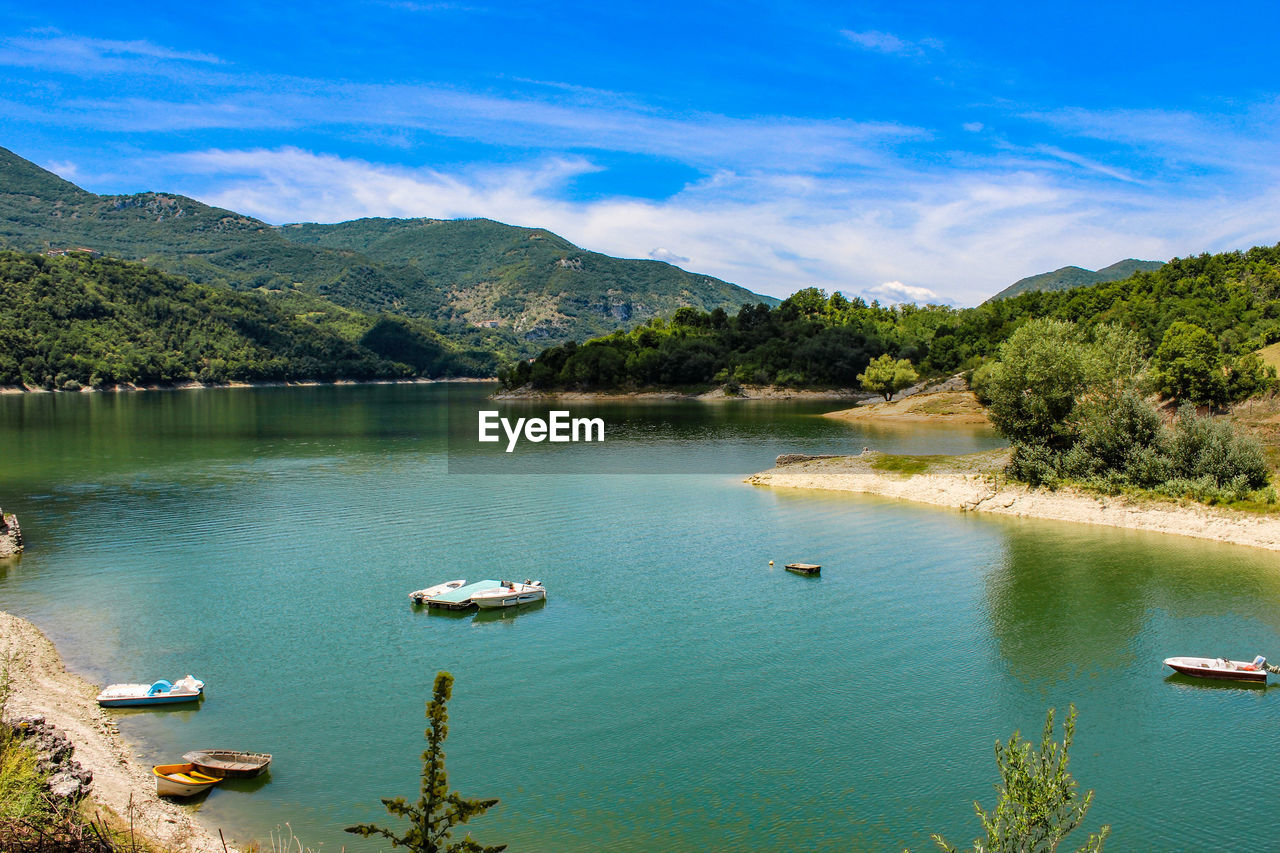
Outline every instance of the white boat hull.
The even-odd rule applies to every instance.
[[[427,603],[432,599],[439,595],[462,587],[466,585],[465,579],[459,579],[446,582],[430,587],[412,592],[408,595],[411,601],[418,604]]]
[[[220,782],[219,778],[210,777],[201,773],[190,763],[169,765],[157,765],[153,769],[157,787],[157,794],[161,796],[178,797],[189,797],[204,792]]]
[[[204,683],[189,675],[166,688],[161,687],[165,682],[157,682],[150,684],[119,684],[109,685],[95,698],[101,707],[125,707],[142,706],[188,702],[198,700],[203,694]]]
[[[472,601],[481,609],[494,609],[512,607],[546,600],[546,590],[539,582],[525,584],[515,583],[510,586],[496,588],[478,593],[472,597]]]
[[[1266,668],[1260,668],[1251,662],[1230,660],[1222,658],[1213,659],[1194,657],[1175,657],[1166,659],[1164,663],[1179,673],[1191,676],[1214,679],[1266,683],[1267,673]]]

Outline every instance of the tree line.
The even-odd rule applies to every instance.
[[[896,362],[907,359],[924,376],[972,371],[993,358],[999,346],[1020,327],[1041,318],[1071,321],[1088,333],[1095,325],[1112,324],[1131,330],[1156,369],[1161,391],[1196,404],[1223,405],[1266,389],[1268,377],[1250,353],[1280,338],[1280,245],[1173,260],[1156,271],[1140,272],[1125,280],[1055,292],[1030,292],[965,309],[946,306],[883,305],[812,288],[798,291],[777,307],[744,304],[736,314],[681,307],[668,319],[654,319],[639,327],[587,341],[548,348],[532,361],[525,360],[503,367],[498,376],[508,388],[528,385],[540,390],[606,390],[724,385],[771,384],[797,387],[852,387],[874,359],[887,355]]]

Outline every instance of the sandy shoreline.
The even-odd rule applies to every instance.
[[[769,400],[836,400],[840,401],[868,399],[871,395],[864,391],[852,389],[808,390],[773,386],[749,386],[743,385],[737,395],[728,395],[721,386],[698,394],[675,391],[588,392],[578,391],[536,391],[523,388],[494,394],[491,399],[517,401],[600,402],[631,401],[639,402],[675,400],[698,401]]]
[[[925,391],[891,402],[864,403],[849,409],[825,413],[823,417],[846,421],[911,422],[973,424],[991,424],[985,410],[970,390],[943,390],[939,391]]]
[[[211,832],[195,821],[190,810],[158,798],[150,767],[139,764],[115,727],[109,712],[98,707],[95,698],[100,688],[66,670],[53,644],[31,623],[0,610],[0,653],[18,656],[11,672],[13,687],[7,710],[8,717],[40,716],[59,728],[74,744],[74,759],[93,773],[91,798],[127,819],[132,806],[133,822],[139,835],[156,840],[168,849],[203,853],[220,853],[224,849],[215,829]]]
[[[998,456],[986,455],[984,464],[974,464],[971,457],[958,457],[956,462],[941,461],[946,457],[932,457],[923,473],[904,474],[872,467],[883,454],[867,453],[861,456],[810,460],[787,464],[751,476],[745,482],[767,487],[863,493],[968,511],[1075,522],[1166,533],[1271,550],[1280,552],[1280,518],[1199,505],[1099,495],[1068,489],[1050,491],[1009,483],[994,474],[1000,468]]]

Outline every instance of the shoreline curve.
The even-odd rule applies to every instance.
[[[89,798],[128,821],[130,810],[137,833],[167,849],[204,853],[222,853],[224,847],[215,830],[200,823],[187,808],[158,798],[151,768],[138,763],[128,743],[123,739],[110,715],[95,703],[99,688],[66,669],[53,643],[31,622],[0,610],[0,653],[10,656],[12,693],[6,710],[9,717],[38,716],[55,726],[73,742],[73,758],[94,775]],[[236,853],[237,849],[227,842],[226,853]]]
[[[745,483],[774,488],[835,491],[867,494],[965,511],[1091,524],[1172,534],[1280,552],[1280,517],[1259,515],[1235,510],[1126,496],[1107,496],[1067,488],[1051,491],[1010,483],[998,475],[1003,455],[983,454],[966,457],[929,457],[922,473],[904,473],[872,467],[886,455],[870,451],[861,455],[829,458],[803,458],[782,464],[746,478]]]

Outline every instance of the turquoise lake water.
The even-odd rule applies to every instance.
[[[312,849],[371,851],[381,846],[340,831],[355,821],[387,822],[378,798],[417,793],[425,704],[437,670],[456,675],[447,748],[451,787],[502,802],[470,826],[476,839],[515,851],[931,850],[930,831],[963,845],[978,834],[971,802],[994,803],[994,742],[1019,729],[1037,740],[1047,708],[1076,703],[1080,714],[1071,770],[1097,797],[1086,827],[1113,824],[1108,850],[1280,849],[1280,815],[1273,806],[1280,768],[1268,748],[1280,714],[1280,690],[1204,685],[1169,677],[1160,660],[1173,654],[1280,657],[1280,556],[1258,550],[1080,525],[984,517],[861,496],[762,489],[741,482],[785,451],[959,453],[1000,445],[985,429],[931,426],[867,428],[812,416],[831,403],[569,404],[566,409],[604,416],[611,429],[603,446],[536,446],[509,467],[489,450],[472,459],[467,428],[488,387],[428,385],[250,389],[0,398],[0,505],[20,515],[29,551],[0,566],[0,607],[35,621],[57,644],[70,668],[99,683],[195,675],[208,683],[198,710],[118,711],[121,730],[145,762],[172,761],[192,747],[268,750],[276,756],[267,783],[215,789],[198,807],[205,821],[240,839],[261,838],[285,823]],[[408,591],[457,577],[542,578],[550,593],[546,605],[516,612],[444,614],[411,608]],[[790,560],[822,563],[821,578],[795,577],[781,569]],[[448,406],[461,413],[449,438]]]

